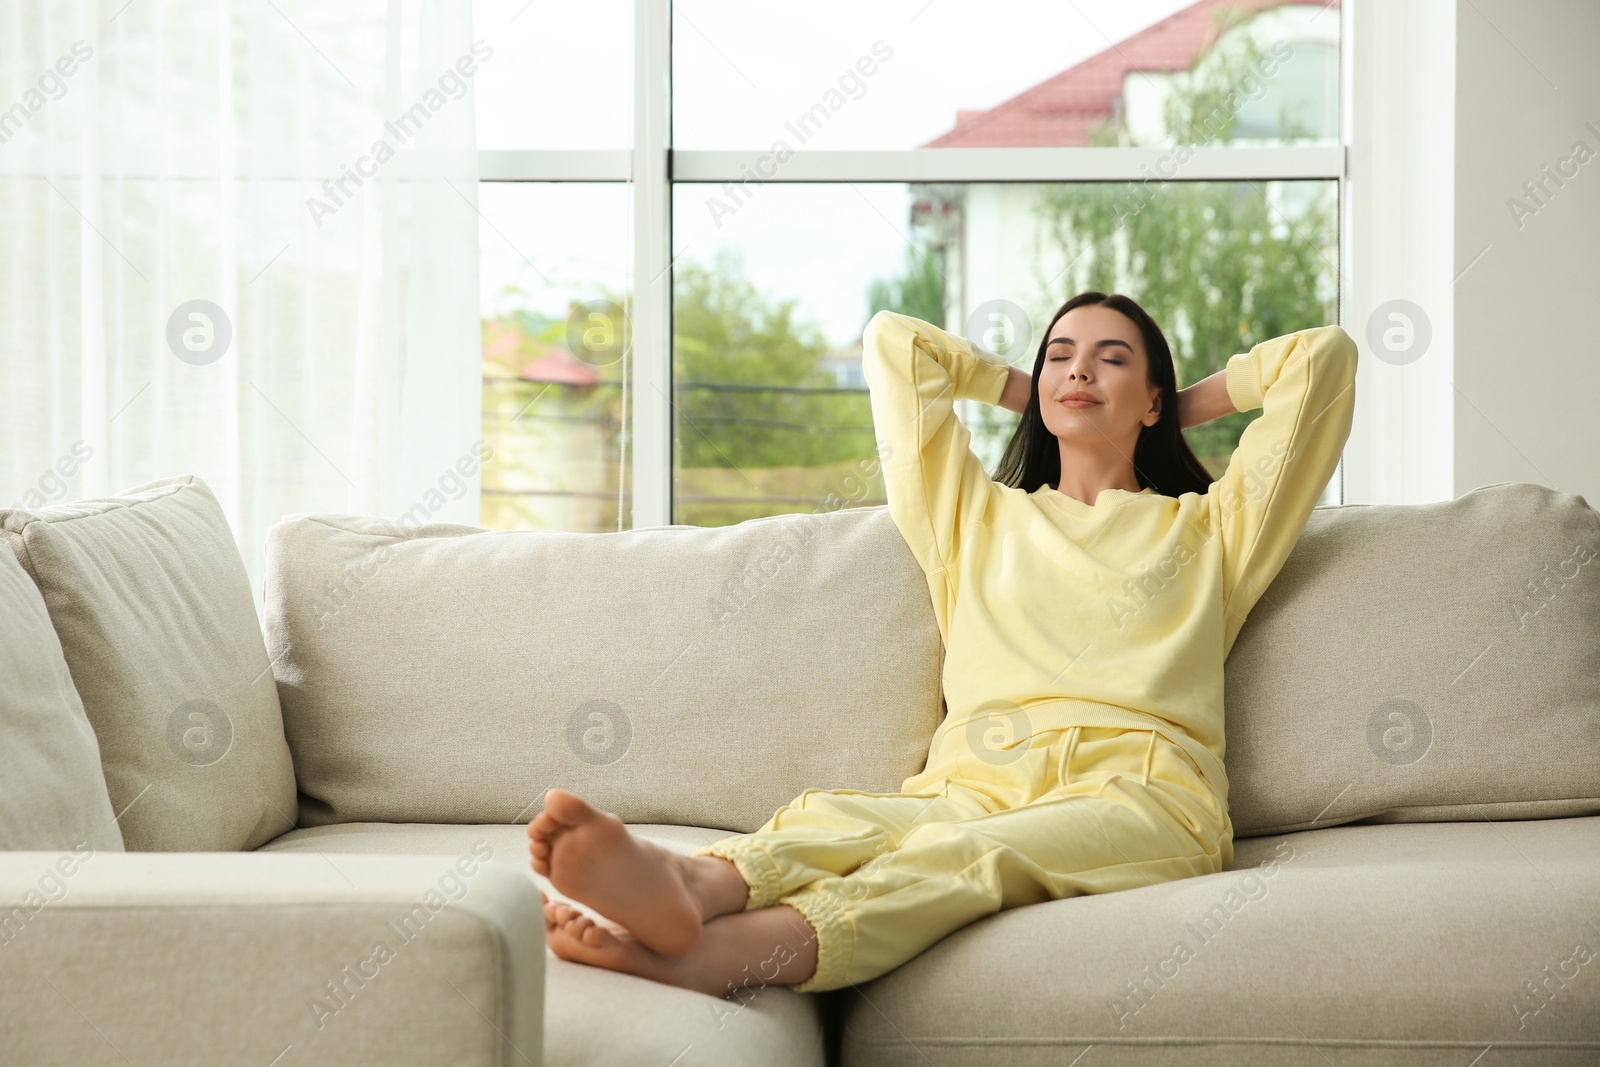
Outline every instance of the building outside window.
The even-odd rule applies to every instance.
[[[638,30],[635,4],[614,2],[560,14],[513,0],[475,0],[481,35],[506,42],[512,58],[480,81],[484,435],[497,455],[482,471],[483,526],[596,532],[666,522],[713,526],[787,512],[885,503],[861,361],[861,329],[881,307],[914,315],[974,340],[1028,369],[1055,308],[1085,288],[1128,293],[1154,315],[1172,345],[1182,387],[1222,368],[1230,355],[1291,330],[1338,321],[1340,148],[1338,3],[1228,2],[993,6],[993,21],[974,25],[970,13],[917,3],[870,14],[840,5],[764,29],[745,7],[712,2],[672,4],[669,45]],[[640,280],[670,285],[670,388],[659,387],[643,363],[664,336],[636,330]],[[985,466],[992,470],[1019,417],[998,407],[962,400],[957,409]],[[659,68],[672,87],[664,137],[641,152],[634,77]],[[1239,413],[1187,431],[1193,450],[1218,475],[1254,413]],[[526,108],[525,100],[582,84],[583,114]],[[581,61],[548,41],[595,39],[611,42],[606,61]]]

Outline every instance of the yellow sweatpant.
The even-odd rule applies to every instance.
[[[800,912],[817,932],[818,964],[813,976],[791,987],[799,992],[824,991],[868,981],[898,966],[959,928],[1000,910],[1077,895],[1108,892],[1224,870],[1232,841],[1224,841],[1226,820],[1214,793],[1183,749],[1153,731],[1073,726],[1032,736],[1025,756],[983,778],[944,775],[936,765],[905,781],[900,793],[807,789],[756,831],[721,840],[693,852],[732,861],[750,887],[745,911],[786,903]]]

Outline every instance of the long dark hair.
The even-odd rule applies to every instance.
[[[1157,423],[1141,428],[1132,461],[1139,486],[1174,498],[1186,492],[1205,493],[1215,479],[1192,452],[1181,432],[1175,368],[1170,347],[1159,326],[1138,303],[1126,295],[1087,291],[1074,296],[1059,308],[1041,337],[1032,372],[1032,395],[992,477],[993,481],[1032,493],[1042,484],[1060,485],[1060,447],[1057,439],[1044,424],[1039,404],[1038,385],[1051,332],[1062,315],[1077,307],[1089,305],[1107,306],[1121,313],[1139,326],[1147,355],[1148,381],[1161,389],[1161,413]]]

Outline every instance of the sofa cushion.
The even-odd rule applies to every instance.
[[[42,596],[97,740],[107,788],[127,849],[141,851],[223,851],[253,848],[295,825],[296,795],[275,686],[240,553],[216,499],[201,479],[188,474],[146,483],[113,496],[38,509],[0,511],[0,528]]]
[[[942,650],[925,581],[884,506],[762,518],[726,527],[669,526],[611,533],[489,531],[449,523],[407,527],[378,518],[321,514],[287,515],[266,538],[266,628],[300,789],[302,826],[348,821],[512,823],[531,819],[536,799],[552,784],[569,789],[633,823],[662,822],[752,831],[807,787],[892,791],[924,766],[930,739],[943,713],[940,685]]]
[[[747,986],[721,999],[556,957],[546,946],[545,1067],[630,1067],[637,1064],[758,1064],[773,1067],[821,1067],[826,1057],[820,1032],[826,1001],[754,979]],[[479,841],[488,843],[492,861],[518,867],[551,898],[566,899],[531,868],[525,825],[473,825],[356,823],[293,830],[258,851],[316,853],[337,867],[344,854],[464,854]],[[729,836],[728,831],[701,827],[659,824],[630,825],[636,835],[686,855],[694,848]],[[578,903],[579,910],[595,916],[596,912]]]
[[[1298,543],[1243,628],[1226,664],[1226,758],[1236,838],[1351,822],[1525,819],[1600,813],[1600,531],[1600,517],[1581,496],[1513,481],[1480,487],[1448,502],[1406,505],[1353,505],[1315,508]]]
[[[1600,817],[1525,821],[1346,826],[1238,841],[1232,870],[1122,891],[1064,899],[1004,911],[957,931],[896,969],[845,994],[842,1067],[925,1067],[930,1063],[1007,1067],[1068,1064],[1303,1065],[1576,1065],[1600,1063],[1600,938],[1590,913],[1600,892]]]
[[[4,751],[4,773],[0,775],[0,850],[69,850],[82,845],[91,850],[122,851],[124,847],[103,777],[98,746],[39,591],[10,551],[0,551],[0,704],[0,750]]]

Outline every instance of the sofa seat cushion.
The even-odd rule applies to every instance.
[[[1549,820],[1353,825],[1238,840],[1231,870],[1114,893],[1064,899],[1002,912],[958,931],[843,1001],[843,1067],[947,1064],[1020,1066],[1070,1063],[1092,1046],[1083,1063],[1426,1065],[1467,1065],[1492,1045],[1495,1064],[1575,1065],[1600,1063],[1600,815]]]
[[[599,1067],[647,1064],[675,1065],[761,1064],[776,1067],[823,1067],[822,999],[780,986],[761,987],[757,978],[748,989],[721,999],[556,957],[546,947],[545,1067]],[[326,825],[288,832],[257,850],[318,852],[337,867],[340,853],[374,853],[462,855],[484,840],[492,850],[492,860],[517,866],[550,897],[566,899],[531,869],[525,824],[421,824],[353,823]],[[638,835],[685,854],[697,847],[731,835],[728,831],[667,824],[630,824]]]

